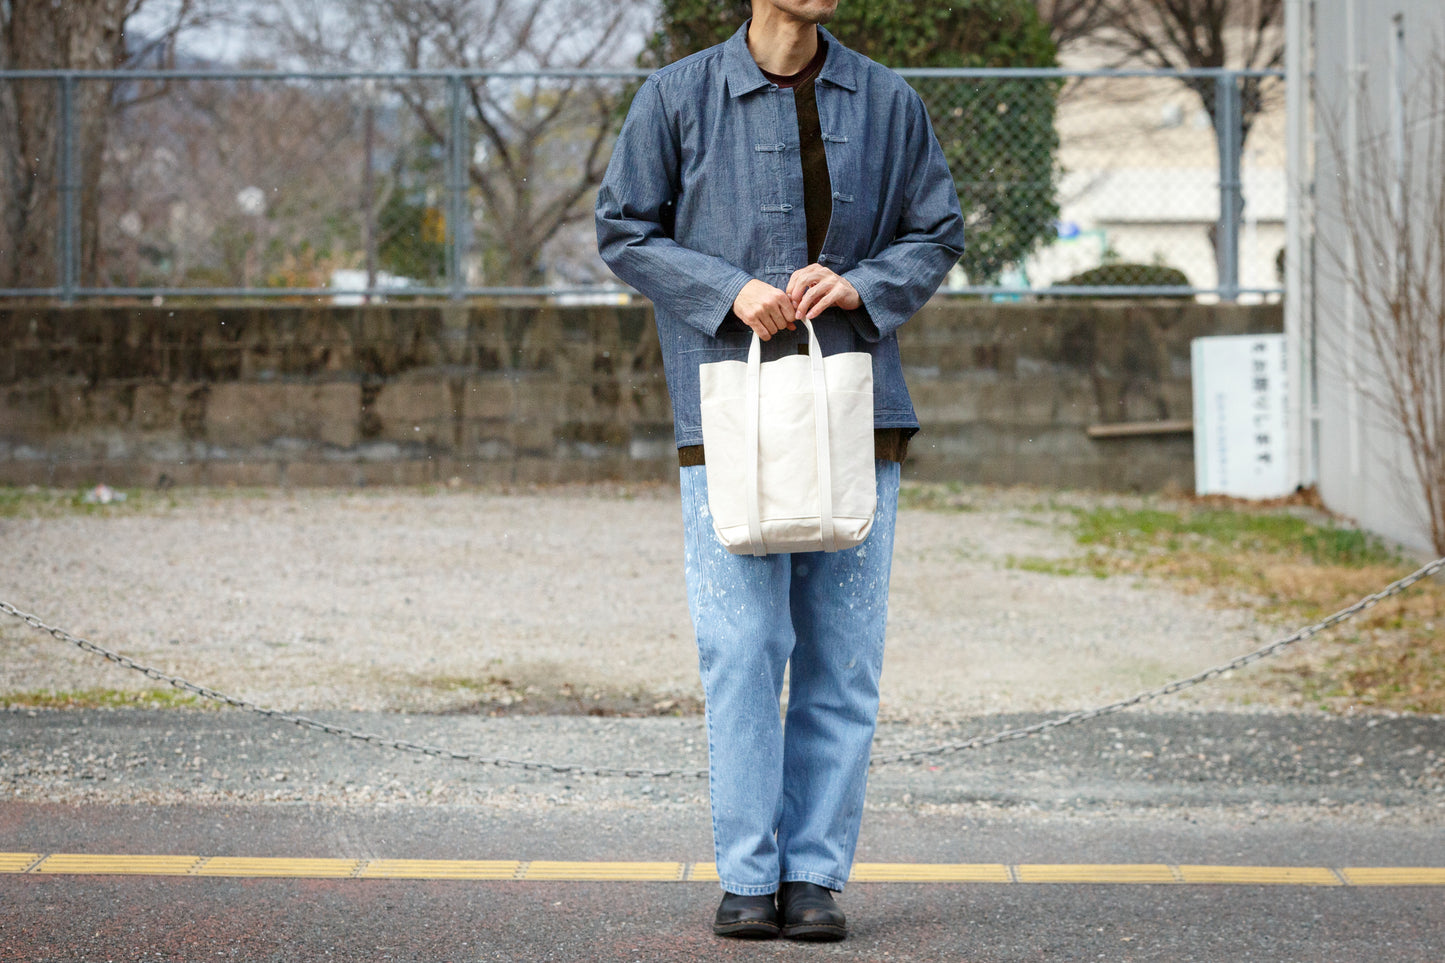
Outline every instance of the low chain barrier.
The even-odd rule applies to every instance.
[[[660,779],[677,777],[706,778],[707,769],[659,769],[595,766],[518,759],[454,750],[367,732],[268,707],[200,685],[162,671],[49,624],[1,599],[0,613],[16,618],[33,628],[118,665],[197,696],[303,728],[404,752],[490,766],[571,775]],[[1322,620],[1223,664],[1106,705],[1067,713],[1027,726],[1013,728],[965,740],[873,757],[869,766],[900,764],[1030,737],[1041,733],[1107,716],[1190,688],[1275,655],[1296,644],[1341,623],[1445,569],[1444,556]]]

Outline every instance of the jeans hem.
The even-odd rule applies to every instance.
[[[847,880],[824,874],[795,871],[791,871],[783,874],[781,882],[810,882],[824,887],[835,892],[842,892]]]
[[[749,884],[733,883],[724,881],[720,883],[722,890],[727,893],[744,896],[753,896],[770,895],[776,892],[778,888],[779,883],[763,884]]]

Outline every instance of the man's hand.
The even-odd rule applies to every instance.
[[[834,306],[847,310],[856,310],[862,306],[861,298],[856,289],[848,280],[820,264],[814,263],[795,272],[790,278],[786,292],[794,307],[793,316],[795,320],[814,319],[826,309]]]
[[[756,278],[746,283],[733,303],[733,311],[741,321],[758,335],[761,340],[768,341],[773,335],[785,328],[791,330],[795,329],[794,304],[787,293]]]

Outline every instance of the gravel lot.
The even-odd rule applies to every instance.
[[[0,518],[0,598],[107,646],[224,691],[392,738],[526,761],[692,770],[706,766],[707,743],[681,575],[681,527],[675,491],[662,487],[498,491],[190,492],[144,497],[94,512],[45,509],[38,518]],[[1138,710],[1020,740],[873,770],[859,861],[1357,866],[1441,865],[1445,801],[1445,717],[1323,713],[1299,706],[1263,665]],[[9,851],[43,853],[160,853],[363,858],[708,859],[707,782],[690,776],[614,778],[458,762],[332,738],[233,710],[11,707],[0,709],[0,819]],[[1091,504],[1107,496],[976,490],[949,496],[969,511],[904,510],[900,519],[879,755],[955,742],[1110,700],[1226,660],[1288,630],[1156,581],[1025,572],[1014,560],[1075,555],[1061,503]],[[0,903],[0,944],[39,959],[339,958],[361,944],[388,958],[545,960],[797,955],[798,946],[722,947],[705,930],[715,892],[706,885],[496,883],[212,880],[32,875],[7,877]],[[825,952],[838,959],[1435,959],[1438,895],[1425,888],[1193,886],[889,886],[848,887],[852,939]],[[0,616],[0,706],[44,690],[78,694],[82,703],[155,684]]]
[[[284,709],[451,713],[661,715],[696,712],[701,699],[681,571],[681,525],[675,488],[590,486],[513,492],[450,490],[179,492],[88,513],[0,520],[0,597],[78,634],[201,683]],[[884,721],[933,723],[986,713],[1047,711],[1106,701],[1228,659],[1281,632],[1247,615],[1161,585],[1129,579],[1055,576],[1011,568],[1009,558],[1067,555],[1074,549],[1054,500],[1106,497],[979,489],[966,492],[967,511],[903,510],[898,528],[882,711]],[[146,688],[155,685],[13,622],[0,624],[0,693]],[[1290,698],[1255,670],[1172,699],[1168,708],[1287,708]]]

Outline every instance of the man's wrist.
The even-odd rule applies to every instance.
[[[707,332],[711,337],[716,337],[718,332],[729,317],[733,315],[733,310],[737,299],[742,290],[753,278],[744,271],[738,270],[736,274],[722,290],[722,295],[719,299],[721,306],[709,320]]]

